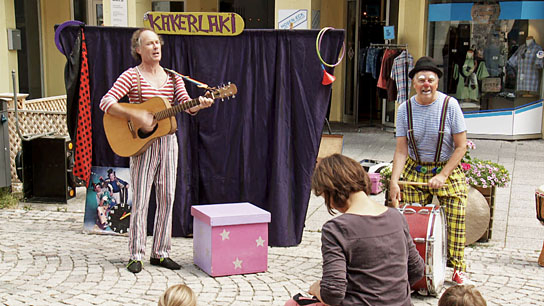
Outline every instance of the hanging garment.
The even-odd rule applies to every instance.
[[[376,60],[379,54],[379,49],[377,48],[370,47],[367,52],[366,63],[365,68],[365,72],[370,74],[374,76],[376,73],[377,68],[376,65],[377,60]]]
[[[64,73],[65,85],[67,96],[67,126],[68,132],[72,141],[76,139],[77,129],[79,90],[80,71],[81,53],[81,31],[79,31],[70,53],[66,54],[67,60]]]
[[[75,145],[75,162],[73,170],[73,174],[85,181],[87,187],[90,180],[92,157],[92,135],[91,108],[89,78],[89,71],[87,55],[87,51],[84,32],[83,28],[81,28],[81,69],[79,81],[79,105],[77,121],[77,129]]]
[[[537,92],[539,87],[540,79],[540,71],[543,67],[543,59],[537,57],[537,53],[543,50],[541,46],[533,42],[528,46],[526,45],[520,46],[508,61],[508,64],[517,69],[516,91],[524,91]]]
[[[387,85],[386,83],[389,78],[390,78],[390,74],[392,66],[393,59],[398,55],[398,51],[393,49],[385,49],[383,57],[381,63],[380,67],[380,71],[377,84],[377,87],[384,89],[387,89]],[[389,65],[388,61],[392,58],[391,62]]]
[[[394,50],[388,49],[384,52],[384,56],[382,62],[380,73],[380,78],[379,76],[377,87],[387,90],[387,101],[395,101],[397,94],[397,89],[395,81],[391,79],[391,72],[394,60],[399,54],[399,50],[395,49]]]
[[[413,56],[405,49],[400,55],[396,57],[393,63],[393,67],[391,71],[391,79],[395,80],[397,89],[397,96],[396,98],[397,102],[402,103],[409,98],[409,92],[411,85],[411,80],[408,76],[408,72],[413,68]]]
[[[466,59],[465,62],[461,68],[456,64],[454,67],[454,71],[453,78],[459,81],[457,83],[456,98],[459,100],[464,100],[479,101],[479,88],[478,81],[489,76],[487,69],[484,62],[479,62],[473,59]]]
[[[506,61],[505,58],[505,50],[501,50],[501,46],[497,43],[494,43],[487,46],[484,50],[484,56],[486,67],[491,77],[496,77],[500,76]]]

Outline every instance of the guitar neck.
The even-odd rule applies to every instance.
[[[185,102],[163,110],[156,113],[155,112],[155,117],[157,120],[161,120],[170,117],[174,116],[179,112],[181,112],[193,107],[200,105],[200,102],[198,98],[196,98]]]

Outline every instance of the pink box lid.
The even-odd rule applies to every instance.
[[[228,203],[220,204],[198,205],[193,205],[191,208],[191,215],[205,223],[211,226],[218,226],[238,224],[269,223],[271,220],[271,214],[267,211],[247,202],[241,203]]]

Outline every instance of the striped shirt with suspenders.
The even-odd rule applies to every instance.
[[[439,126],[439,133],[435,155],[434,160],[435,164],[439,162],[442,149],[442,145],[444,137],[445,124],[449,100],[451,96],[447,96],[444,101],[442,108]],[[415,161],[419,163],[420,159],[417,148],[414,135],[413,124],[412,107],[409,99],[406,106],[407,114],[407,119],[408,127],[407,136],[409,144],[412,148],[415,155]]]
[[[452,264],[455,270],[460,271],[466,271],[466,265],[464,259],[464,245],[466,240],[465,223],[465,212],[467,196],[467,189],[464,174],[460,166],[457,166],[447,178],[445,184],[436,190],[427,186],[404,186],[402,193],[402,198],[405,203],[413,205],[413,203],[430,204],[433,196],[437,196],[445,214],[447,226],[448,259]],[[447,96],[444,101],[440,117],[439,129],[439,133],[433,162],[422,162],[419,155],[414,135],[414,128],[411,101],[407,101],[407,140],[415,155],[415,160],[410,157],[407,159],[403,173],[404,177],[407,181],[422,183],[427,183],[434,176],[442,171],[442,167],[448,162],[446,161],[441,162],[440,159],[445,132],[446,117],[448,110],[448,103],[451,96]]]

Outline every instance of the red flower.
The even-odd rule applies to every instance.
[[[471,169],[471,165],[467,163],[461,163],[462,169],[465,171],[467,171]]]

